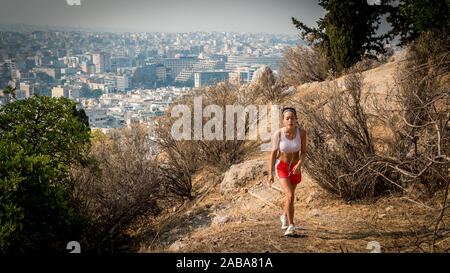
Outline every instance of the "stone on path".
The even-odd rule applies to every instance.
[[[247,185],[251,181],[255,179],[258,175],[263,174],[267,174],[268,170],[267,161],[265,160],[253,159],[255,160],[249,160],[239,164],[233,164],[230,168],[225,174],[220,186],[220,190],[221,194],[225,194],[234,192],[238,190],[242,187]]]

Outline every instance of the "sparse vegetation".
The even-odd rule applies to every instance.
[[[208,165],[214,167],[221,172],[226,171],[231,164],[239,161],[245,153],[246,148],[244,145],[246,141],[239,139],[236,135],[233,140],[227,139],[226,130],[222,129],[228,125],[225,116],[215,116],[217,113],[213,111],[214,115],[210,118],[216,118],[223,121],[223,128],[209,128],[215,137],[211,139],[202,138],[201,140],[195,140],[194,115],[194,97],[201,97],[203,105],[211,105],[218,106],[224,115],[228,110],[226,109],[227,105],[238,105],[245,107],[251,103],[251,97],[242,94],[243,87],[239,85],[233,84],[226,80],[223,82],[197,90],[180,103],[188,107],[191,121],[191,129],[186,131],[191,140],[173,140],[171,132],[171,126],[176,119],[168,116],[162,118],[157,121],[155,130],[158,137],[158,142],[162,148],[168,164],[172,166],[179,166],[181,170],[186,170],[186,175],[191,175],[197,170]],[[235,118],[234,125],[237,128],[237,123],[242,117],[234,113]],[[248,133],[249,123],[245,122],[244,135]],[[209,118],[204,117],[201,128],[205,128],[204,127]],[[248,114],[245,114],[245,118],[248,118]],[[172,112],[170,108],[168,112]]]
[[[157,162],[152,154],[152,150],[149,140],[149,129],[144,126],[133,126],[129,129],[115,129],[107,135],[98,131],[94,133],[94,138],[90,155],[97,160],[98,166],[86,168],[75,166],[71,169],[71,177],[75,184],[74,191],[82,201],[80,210],[93,219],[90,224],[84,226],[82,242],[85,252],[99,253],[125,251],[120,249],[124,245],[129,244],[134,240],[129,234],[137,224],[139,220],[145,217],[151,218],[159,214],[172,200],[166,195],[163,187],[165,180],[158,177]]]
[[[281,64],[281,73],[288,84],[292,86],[297,86],[305,83],[317,81],[322,81],[329,77],[329,73],[332,68],[330,66],[326,56],[317,50],[311,50],[306,47],[298,44],[295,48],[289,47],[283,57]]]
[[[287,96],[288,85],[284,77],[277,77],[267,65],[259,69],[261,70],[255,72],[252,82],[249,86],[241,89],[247,89],[250,94],[252,101],[256,102],[267,103],[267,102],[274,103],[280,102],[283,98]]]
[[[308,152],[305,167],[308,173],[316,180],[319,185],[328,191],[346,200],[374,197],[393,188],[391,184],[383,179],[383,176],[389,176],[388,170],[382,170],[378,166],[374,172],[368,166],[375,168],[375,165],[370,165],[376,156],[373,137],[369,127],[369,115],[363,105],[366,98],[362,91],[364,77],[359,72],[346,76],[344,83],[345,89],[339,88],[336,82],[331,84],[325,91],[317,93],[298,101],[294,104],[298,110],[302,119],[304,128],[308,131]]]

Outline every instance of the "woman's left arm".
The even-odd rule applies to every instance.
[[[300,167],[303,163],[306,158],[306,131],[303,131],[303,135],[302,133],[300,134],[301,140],[301,147],[300,151],[301,153],[299,157],[299,160],[295,166],[293,171],[296,175],[297,174],[299,173],[301,168]]]
[[[306,131],[303,131],[303,134],[301,134],[301,148],[300,161],[299,159],[300,165],[304,162],[304,161],[306,157]]]

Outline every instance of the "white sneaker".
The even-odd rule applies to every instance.
[[[284,235],[286,236],[290,235],[294,235],[295,233],[295,227],[292,223],[287,229]]]
[[[284,229],[287,229],[288,227],[288,220],[287,216],[283,215],[280,217],[282,223],[282,227],[280,228]]]

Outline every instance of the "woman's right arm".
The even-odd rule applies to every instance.
[[[273,151],[271,152],[270,163],[270,175],[272,175],[274,170],[274,165],[276,158],[278,150]]]
[[[274,133],[272,141],[272,149],[270,158],[270,162],[269,181],[268,180],[269,187],[274,180],[273,175],[274,169],[274,165],[277,155],[279,147],[279,130]]]

